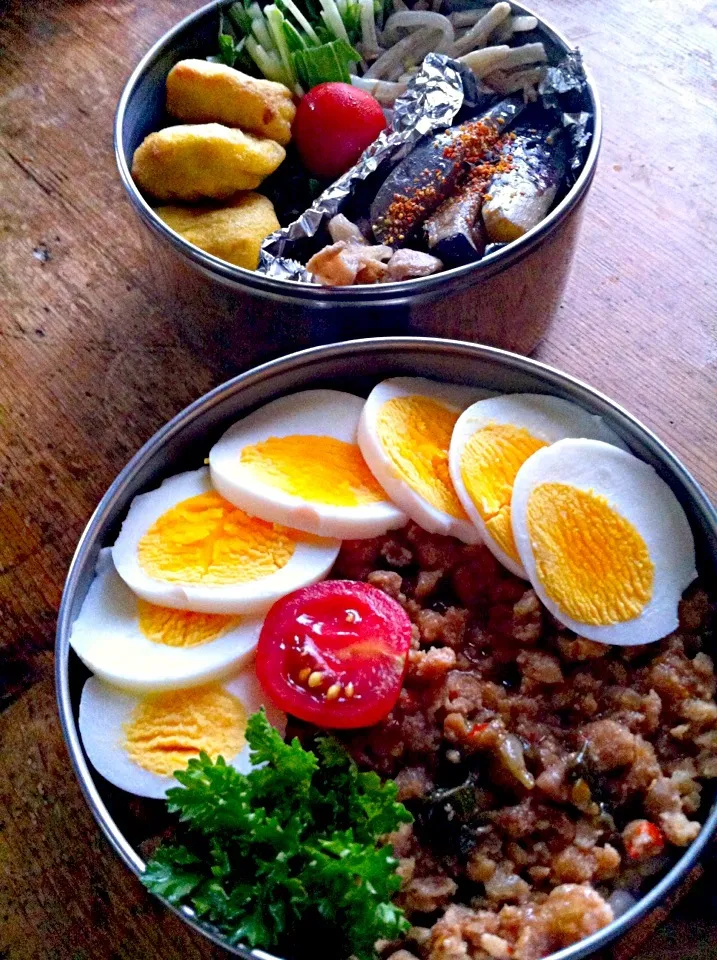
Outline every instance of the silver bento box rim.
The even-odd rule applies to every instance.
[[[83,531],[68,573],[59,613],[56,641],[56,685],[61,725],[76,775],[94,817],[117,854],[138,877],[144,869],[143,861],[114,821],[101,796],[82,749],[70,685],[70,631],[93,575],[97,556],[110,529],[123,517],[133,496],[165,476],[169,462],[179,458],[189,445],[234,417],[284,393],[311,386],[316,380],[354,376],[375,380],[388,375],[421,375],[484,386],[506,385],[514,380],[518,390],[532,389],[565,397],[603,417],[637,454],[653,464],[673,489],[688,513],[703,561],[705,552],[717,568],[717,513],[692,475],[653,433],[616,403],[584,383],[545,364],[495,348],[452,340],[411,337],[382,337],[316,347],[265,363],[222,384],[187,407],[156,433],[128,463],[109,488]],[[578,960],[609,944],[652,910],[693,868],[717,828],[717,807],[715,803],[698,837],[658,883],[629,910],[600,932],[551,955],[551,960]],[[168,906],[194,928],[238,957],[267,957],[271,955],[228,945],[219,934],[196,922],[192,910]]]
[[[583,168],[576,181],[561,202],[537,225],[518,240],[485,256],[476,263],[452,268],[431,276],[398,282],[335,288],[304,282],[275,279],[229,263],[195,246],[165,224],[140,192],[131,175],[131,159],[125,155],[123,137],[128,105],[139,82],[164,52],[172,48],[180,34],[206,17],[227,6],[230,0],[214,0],[182,20],[161,37],[142,58],[124,86],[116,112],[114,126],[114,150],[121,181],[134,208],[146,226],[206,275],[224,280],[278,302],[308,304],[316,308],[334,308],[340,305],[368,305],[375,307],[432,299],[444,292],[465,288],[520,261],[551,234],[577,207],[587,191],[595,174],[602,136],[602,111],[592,72],[585,66],[588,90],[594,115],[591,142]],[[511,0],[512,7],[520,15],[534,16],[538,21],[538,29],[565,52],[574,49],[567,39],[543,18],[528,8]]]

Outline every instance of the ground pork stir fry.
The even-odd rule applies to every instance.
[[[385,944],[383,954],[397,960],[539,959],[602,928],[614,917],[607,898],[618,887],[636,892],[644,875],[662,867],[670,847],[685,847],[696,837],[703,779],[717,777],[717,710],[713,662],[702,649],[712,611],[705,592],[696,588],[681,602],[679,631],[657,644],[631,648],[600,645],[569,633],[547,614],[528,584],[506,572],[485,548],[426,533],[412,523],[404,530],[370,540],[345,542],[333,576],[369,581],[402,603],[414,624],[409,670],[397,707],[377,726],[343,736],[358,764],[395,780],[416,821],[393,837],[403,883],[400,900],[414,926],[404,944]]]

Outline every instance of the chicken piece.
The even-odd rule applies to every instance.
[[[428,276],[441,271],[444,266],[441,260],[429,254],[406,248],[395,251],[388,263],[384,280],[388,282],[394,282]]]
[[[205,123],[216,122],[248,131],[286,145],[291,140],[291,128],[296,112],[291,91],[281,83],[254,78],[226,65],[197,59],[186,59],[176,64],[169,73],[166,83],[168,114],[188,123]]]
[[[262,240],[280,227],[271,201],[257,193],[242,193],[227,205],[219,207],[196,207],[164,206],[156,208],[155,212],[168,226],[197,247],[225,261],[250,270],[257,268]]]
[[[339,213],[330,220],[327,226],[328,231],[334,243],[345,241],[350,243],[367,244],[367,242],[357,225],[342,214]]]
[[[348,286],[357,283],[371,283],[379,281],[385,273],[386,267],[384,261],[389,259],[393,252],[391,247],[380,245],[373,246],[341,241],[324,248],[314,255],[307,264],[307,269],[320,284],[330,286]]]
[[[386,264],[379,260],[370,258],[365,261],[356,274],[355,284],[370,284],[380,282],[384,277],[386,270]]]
[[[150,134],[135,151],[132,168],[132,175],[140,188],[160,200],[178,200],[192,202],[203,198],[224,199],[239,191],[256,189],[265,177],[274,172],[286,156],[284,148],[273,140],[264,139],[214,123],[196,125],[178,125]]]

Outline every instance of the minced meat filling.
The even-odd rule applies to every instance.
[[[679,631],[656,644],[629,648],[597,644],[566,631],[547,613],[528,584],[504,570],[486,548],[427,533],[413,525],[376,539],[344,542],[333,576],[368,581],[401,602],[414,624],[408,672],[398,705],[378,726],[343,735],[359,766],[396,779],[400,794],[415,816],[414,824],[392,837],[403,881],[400,902],[414,926],[405,943],[385,945],[385,953],[397,959],[454,960],[461,958],[535,960],[598,930],[613,919],[608,897],[617,886],[636,892],[644,875],[660,868],[671,846],[686,847],[700,830],[701,779],[717,777],[717,710],[713,661],[702,651],[712,609],[705,592],[697,588],[681,602]]]

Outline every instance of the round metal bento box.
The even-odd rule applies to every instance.
[[[91,582],[100,548],[112,544],[134,495],[153,488],[172,473],[200,467],[213,442],[235,419],[264,403],[292,391],[320,387],[331,387],[365,396],[377,381],[395,375],[414,375],[484,387],[503,392],[539,392],[569,399],[602,418],[618,433],[635,454],[653,466],[674,491],[686,511],[696,539],[700,574],[710,582],[717,576],[717,513],[686,469],[660,441],[626,411],[586,385],[541,363],[488,347],[446,340],[414,338],[377,338],[314,348],[268,363],[223,384],[192,404],[153,436],[115,479],[89,522],[79,544],[68,575],[59,616],[56,650],[56,680],[61,721],[73,764],[89,806],[113,848],[136,875],[143,871],[143,861],[137,846],[148,830],[128,803],[128,796],[105,782],[88,764],[79,737],[77,723],[80,691],[88,673],[68,644],[71,629]],[[655,907],[694,865],[717,827],[717,809],[714,805],[698,838],[632,909],[598,934],[553,955],[553,960],[577,960],[608,944]],[[197,927],[206,936],[222,945],[221,937],[204,927]],[[234,955],[248,957],[248,951],[222,944]],[[194,926],[191,910],[177,911]]]
[[[172,230],[156,215],[135,184],[130,173],[134,151],[148,134],[172,122],[165,114],[165,79],[173,64],[187,57],[204,57],[216,51],[220,3],[210,3],[175,26],[148,52],[131,75],[121,95],[115,121],[115,153],[120,176],[133,207],[146,228],[147,262],[157,290],[165,293],[171,314],[197,352],[210,364],[227,369],[244,369],[260,360],[304,347],[366,336],[397,335],[444,336],[488,344],[529,354],[543,335],[560,302],[572,261],[584,200],[595,173],[602,131],[600,105],[593,81],[575,108],[593,113],[591,145],[583,168],[571,191],[543,221],[518,241],[485,257],[479,263],[451,269],[430,277],[397,283],[335,288],[272,279],[227,263],[200,250]],[[541,19],[535,36],[544,42],[552,63],[572,47],[563,36]],[[454,0],[458,9],[481,5],[474,0]],[[516,13],[531,13],[514,2]]]

